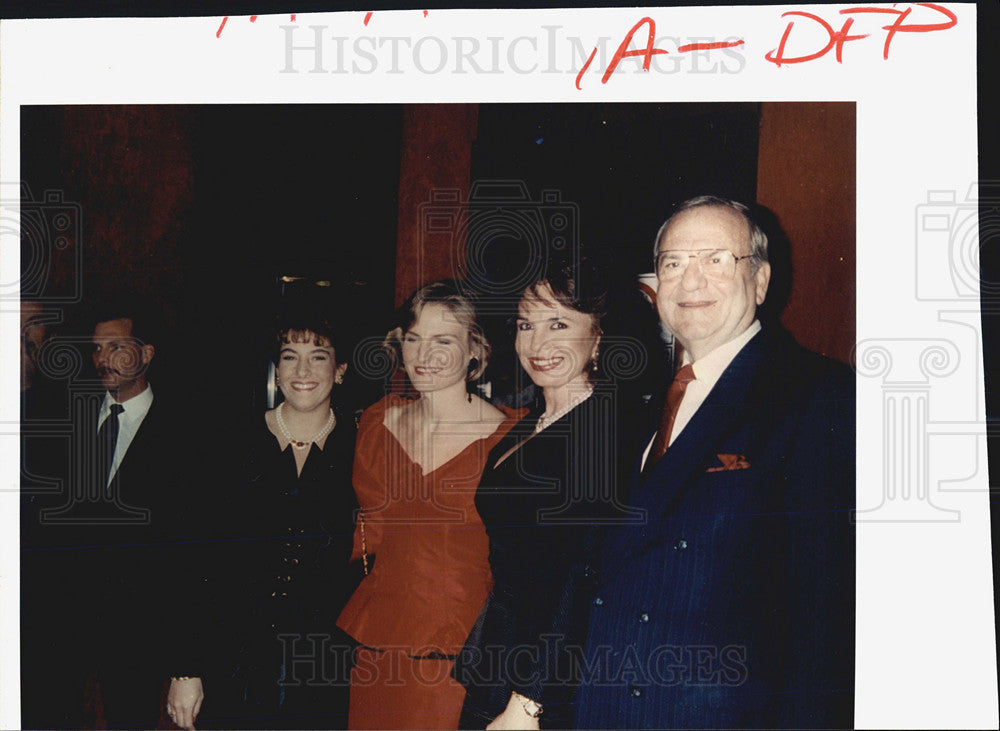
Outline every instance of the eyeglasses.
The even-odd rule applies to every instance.
[[[656,260],[656,268],[657,276],[660,281],[670,281],[682,278],[692,258],[698,262],[701,272],[708,278],[719,280],[729,280],[734,277],[737,263],[741,260],[756,258],[755,254],[739,256],[728,250],[722,249],[703,249],[701,250],[666,250],[658,252]]]

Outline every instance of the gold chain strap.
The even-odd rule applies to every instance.
[[[361,533],[363,571],[365,576],[369,574],[368,560],[365,526],[364,511],[359,509],[358,517]]]

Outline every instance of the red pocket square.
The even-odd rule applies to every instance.
[[[744,455],[736,454],[718,454],[717,457],[721,464],[720,466],[711,467],[706,470],[708,472],[713,472],[744,469],[749,468],[750,464]]]

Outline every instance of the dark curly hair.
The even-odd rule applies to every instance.
[[[293,308],[285,310],[276,317],[274,325],[275,339],[272,355],[272,360],[277,363],[283,346],[291,342],[297,343],[312,342],[318,346],[329,344],[333,349],[338,363],[347,362],[350,350],[345,340],[342,327],[325,315],[304,309]]]

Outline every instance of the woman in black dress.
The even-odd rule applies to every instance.
[[[251,428],[243,458],[243,477],[233,510],[240,510],[238,534],[242,540],[230,543],[223,585],[228,587],[223,632],[231,638],[228,660],[233,662],[227,679],[222,682],[221,725],[274,728],[345,728],[346,722],[350,642],[334,625],[337,617],[361,578],[361,567],[349,564],[357,504],[351,482],[355,427],[352,415],[339,412],[330,396],[347,369],[346,352],[329,322],[319,317],[287,318],[278,324],[275,357],[278,385],[284,400]]]
[[[599,268],[585,261],[550,265],[547,277],[526,288],[518,307],[515,348],[521,365],[544,397],[542,402],[492,450],[476,497],[476,506],[488,530],[494,588],[463,653],[455,675],[467,688],[461,728],[572,728],[572,699],[579,676],[579,645],[583,640],[595,576],[592,566],[602,526],[624,516],[614,494],[618,445],[613,392],[601,375],[602,325],[608,312],[609,292]]]

